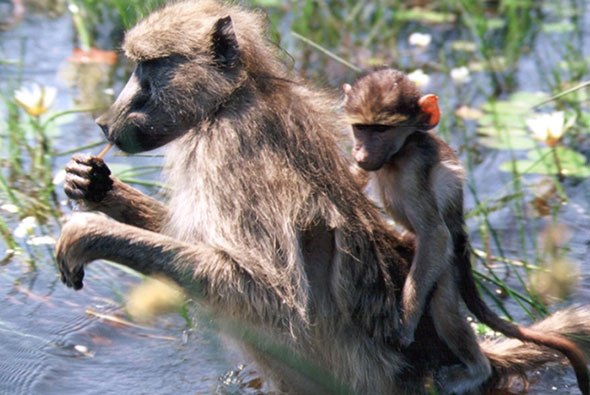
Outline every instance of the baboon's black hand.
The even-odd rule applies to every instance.
[[[80,200],[85,200],[96,203],[100,202],[113,187],[113,182],[110,176],[111,172],[102,159],[88,154],[75,154],[65,167],[66,173],[64,189],[67,196],[73,199]]]

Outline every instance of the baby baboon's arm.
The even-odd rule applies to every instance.
[[[400,194],[398,198],[402,196],[405,215],[417,237],[417,247],[409,274],[404,283],[402,294],[403,324],[401,331],[401,343],[408,346],[414,339],[414,332],[422,315],[425,310],[427,297],[434,287],[443,272],[450,270],[450,261],[452,257],[452,241],[450,233],[438,209],[435,197],[431,190],[417,187],[410,191],[406,190],[404,194]]]
[[[111,220],[94,213],[74,213],[71,218],[64,226],[56,248],[56,256],[62,280],[67,286],[77,290],[83,287],[84,266],[94,260],[104,259],[125,265],[144,274],[163,274],[176,282],[191,295],[204,298],[216,310],[235,318],[282,328],[287,326],[280,323],[294,314],[283,300],[278,289],[265,281],[268,276],[259,269],[252,269],[255,265],[248,265],[224,251],[203,243],[187,244],[163,235]],[[272,313],[265,310],[272,306]]]
[[[66,166],[66,176],[64,189],[68,197],[80,201],[83,208],[90,211],[94,210],[102,212],[118,221],[155,232],[159,232],[167,212],[166,206],[158,201],[123,183],[111,175],[109,168],[102,159],[88,154],[75,154]]]

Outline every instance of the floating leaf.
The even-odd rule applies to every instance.
[[[565,60],[558,62],[559,67],[564,70],[571,70],[574,75],[578,73],[582,74],[586,74],[587,67],[590,62],[590,55],[580,60]]]
[[[492,113],[501,114],[508,114],[521,115],[526,113],[530,111],[529,106],[522,103],[523,102],[501,101],[493,101],[482,104],[482,110]]]
[[[585,167],[586,161],[584,155],[569,148],[561,146],[557,146],[559,147],[555,147],[557,156],[561,164],[564,169],[567,167],[574,169],[577,168]],[[544,158],[544,160],[553,160],[553,156],[552,149],[548,147],[545,147],[538,150],[535,150],[528,153],[528,158],[534,161],[539,159]]]
[[[520,174],[539,174],[552,175],[557,174],[557,166],[553,163],[538,162],[527,160],[519,160],[514,162],[510,161],[500,164],[499,168],[500,170],[508,173],[512,173],[514,169]]]
[[[518,103],[519,106],[529,106],[531,107],[545,100],[549,99],[549,95],[544,92],[536,92],[520,91],[515,93],[510,96],[509,101],[513,103]]]
[[[282,5],[282,1],[278,0],[254,0],[253,3],[258,6],[263,7],[279,7]]]
[[[474,52],[477,50],[477,46],[475,42],[471,41],[463,40],[456,40],[451,43],[451,49],[456,51],[469,52]]]
[[[541,30],[542,32],[547,33],[567,33],[571,32],[575,30],[575,26],[573,23],[569,22],[559,22],[555,23],[546,23],[542,25]]]
[[[584,127],[581,128],[581,132],[586,134],[590,133],[590,113],[582,113],[579,118],[579,120],[580,124]]]
[[[437,24],[453,23],[456,19],[456,15],[450,13],[438,12],[418,7],[415,7],[409,10],[401,10],[397,11],[394,15],[394,19],[398,21],[405,21],[424,22],[428,23]]]
[[[499,72],[504,71],[508,66],[508,62],[506,58],[502,56],[499,56],[492,58],[487,61],[476,60],[469,62],[468,66],[470,70],[474,72],[483,71],[489,70]]]
[[[522,115],[514,114],[488,113],[479,119],[479,124],[483,126],[494,126],[499,128],[524,129],[526,125],[525,123],[525,119]]]
[[[498,135],[496,136],[487,136],[479,138],[478,141],[482,144],[488,147],[496,149],[526,150],[531,149],[535,147],[535,142],[529,137],[523,135],[513,136],[504,136]]]
[[[500,170],[508,172],[512,172],[513,164],[516,168],[517,172],[525,174],[537,174],[554,175],[558,174],[558,168],[555,162],[551,148],[548,147],[537,150],[529,151],[527,160],[521,160],[514,162],[505,162],[500,165]],[[562,175],[567,176],[590,177],[590,168],[587,164],[583,155],[575,151],[565,147],[556,147],[556,152],[562,171]]]
[[[491,19],[487,19],[487,29],[490,30],[495,30],[500,29],[504,27],[506,23],[504,19],[498,18],[489,18]]]
[[[491,125],[489,126],[482,126],[477,129],[477,132],[480,136],[478,140],[480,143],[491,148],[500,149],[523,150],[528,150],[534,148],[536,145],[534,141],[524,129],[507,127],[502,125]]]
[[[499,135],[506,136],[528,136],[527,131],[521,128],[514,128],[506,127],[499,125],[492,125],[488,126],[482,126],[477,129],[477,133],[490,136],[495,136]]]

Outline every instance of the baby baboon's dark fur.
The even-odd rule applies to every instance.
[[[480,385],[491,373],[489,362],[479,349],[475,335],[459,309],[459,295],[478,320],[506,336],[552,348],[563,353],[568,357],[578,379],[578,384],[582,391],[590,391],[589,376],[586,359],[580,349],[570,340],[557,334],[538,332],[503,320],[485,304],[478,292],[472,271],[463,211],[463,188],[464,170],[451,147],[431,131],[438,123],[439,116],[437,100],[433,95],[422,96],[421,92],[402,72],[392,69],[384,69],[370,73],[344,89],[346,94],[345,109],[354,140],[353,155],[359,168],[370,171],[385,211],[399,224],[416,235],[417,246],[413,263],[405,282],[401,300],[402,309],[401,344],[410,344],[413,338],[413,326],[424,312],[427,296],[431,294],[429,311],[439,334],[464,365],[448,369],[447,375],[440,380],[443,393],[461,392]],[[430,107],[421,108],[421,100],[430,100]]]
[[[168,182],[171,188],[169,205],[164,206],[115,180],[103,199],[92,197],[96,171],[106,165],[95,158],[78,156],[69,164],[66,191],[92,208],[108,213],[115,221],[90,213],[76,213],[64,227],[55,251],[64,283],[81,289],[84,265],[95,259],[110,259],[145,273],[163,273],[172,278],[223,320],[234,320],[249,331],[232,333],[245,341],[253,331],[263,340],[247,345],[262,368],[269,372],[281,389],[304,393],[327,393],[325,387],[288,363],[292,358],[276,358],[276,353],[259,352],[267,342],[288,348],[293,355],[319,367],[355,393],[422,393],[424,377],[443,364],[456,362],[437,336],[428,317],[418,326],[416,345],[401,353],[397,346],[397,300],[413,250],[382,222],[377,211],[354,183],[335,141],[335,131],[341,127],[335,109],[336,101],[298,80],[279,62],[272,46],[265,41],[265,15],[234,6],[208,0],[174,3],[153,14],[127,34],[124,46],[125,54],[137,63],[137,68],[112,108],[98,120],[109,140],[126,152],[138,152],[170,143],[167,158]],[[506,376],[553,358],[504,362]],[[589,315],[585,310],[571,315],[576,322]],[[515,356],[517,346],[505,351]]]

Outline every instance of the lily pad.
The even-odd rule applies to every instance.
[[[500,18],[489,18],[491,19],[487,19],[487,21],[486,25],[488,30],[497,30],[503,28],[506,24],[505,20]]]
[[[528,150],[535,147],[535,143],[530,137],[522,135],[512,136],[505,136],[498,135],[494,136],[485,136],[478,139],[479,142],[485,146],[496,149],[524,150]]]
[[[479,124],[483,126],[494,126],[498,128],[525,129],[525,123],[525,117],[519,114],[487,113],[479,119]]]
[[[510,96],[509,101],[520,106],[533,106],[537,104],[542,101],[546,100],[550,97],[547,93],[543,92],[536,92],[520,91],[515,93]]]
[[[265,7],[279,7],[282,5],[282,1],[278,0],[254,0],[253,3],[258,6]]]
[[[534,148],[536,144],[527,132],[521,128],[514,128],[501,125],[491,125],[489,126],[482,126],[477,129],[477,132],[479,136],[478,141],[482,144],[488,147],[498,149],[523,150],[528,150]]]
[[[528,159],[514,162],[505,162],[500,165],[500,170],[507,172],[513,172],[513,165],[520,174],[533,174],[558,175],[558,168],[550,147],[537,150],[533,150],[528,153]],[[590,168],[586,163],[584,156],[577,152],[565,147],[557,147],[557,155],[562,171],[562,175],[567,176],[590,177]]]
[[[437,24],[453,23],[456,19],[456,15],[449,13],[433,11],[418,7],[415,7],[409,10],[401,10],[397,11],[394,15],[394,19],[400,21],[405,21],[424,22],[428,23]]]
[[[462,40],[456,40],[451,43],[451,49],[456,51],[467,52],[475,52],[477,49],[477,45],[476,43],[472,41]]]
[[[567,33],[571,32],[575,30],[575,26],[573,23],[567,22],[559,22],[555,23],[546,23],[542,25],[541,30],[545,33],[553,33],[557,34],[562,33]]]
[[[579,167],[585,165],[586,161],[584,155],[569,148],[561,146],[556,147],[556,154],[562,166]],[[548,147],[546,147],[531,151],[527,154],[528,158],[534,161],[543,158],[550,158],[550,160],[553,160],[553,154],[552,149]]]
[[[492,102],[483,103],[482,110],[492,113],[500,114],[521,115],[526,113],[530,111],[530,106],[525,103],[521,102],[505,101],[496,101]]]

